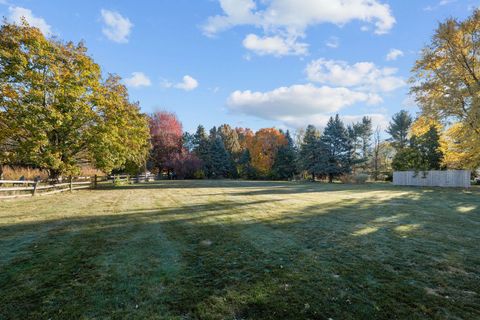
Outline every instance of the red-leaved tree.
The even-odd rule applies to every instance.
[[[151,159],[151,165],[154,169],[158,169],[159,172],[166,171],[170,178],[174,168],[171,160],[178,157],[182,152],[182,146],[183,142],[182,137],[183,132],[181,123],[173,112],[159,111],[150,116],[150,131],[152,148]]]
[[[182,153],[175,154],[169,161],[167,165],[172,167],[175,174],[175,179],[191,179],[196,178],[196,173],[200,171],[203,167],[202,162],[197,156],[191,153],[184,149]]]

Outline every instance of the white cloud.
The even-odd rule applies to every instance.
[[[320,117],[329,114],[337,112],[343,108],[358,103],[376,104],[382,101],[379,95],[356,91],[341,87],[337,88],[326,86],[318,87],[312,84],[299,84],[288,87],[281,87],[268,92],[237,91],[233,92],[229,97],[227,101],[227,108],[233,112],[259,117],[264,119],[281,121],[289,124],[293,123],[295,119],[308,118],[315,116]]]
[[[257,2],[253,0],[218,0],[224,14],[210,17],[203,27],[204,33],[211,36],[232,27],[240,25],[252,25],[263,28],[267,32],[276,32],[280,30],[291,35],[302,35],[309,26],[325,23],[331,23],[341,26],[353,20],[358,20],[375,25],[375,33],[380,34],[387,33],[396,22],[388,4],[384,4],[377,0],[282,0],[258,1],[266,7],[262,10],[257,9]]]
[[[394,75],[398,70],[394,68],[378,68],[373,62],[360,62],[350,65],[344,61],[318,59],[309,63],[305,70],[308,78],[311,81],[336,86],[351,87],[361,91],[382,92],[389,92],[404,86],[405,82],[402,78]]]
[[[151,80],[144,73],[140,72],[133,72],[131,77],[129,78],[125,78],[124,81],[125,84],[130,87],[147,87],[151,85]]]
[[[30,26],[37,27],[43,34],[48,36],[52,34],[51,27],[43,18],[35,16],[30,9],[22,8],[24,7],[10,6],[9,9],[9,20],[16,24],[20,24],[23,17],[27,21]]]
[[[359,120],[362,115],[349,115],[348,108],[356,105],[371,106],[383,103],[382,93],[392,91],[405,85],[404,80],[396,75],[397,70],[393,68],[380,68],[369,62],[360,62],[351,65],[343,61],[319,59],[309,63],[305,70],[310,81],[317,82],[322,85],[316,85],[312,83],[300,84],[277,88],[266,92],[248,90],[242,91],[238,90],[230,94],[226,104],[229,111],[257,117],[268,120],[279,121],[290,127],[302,127],[309,123],[321,126],[325,124],[329,117],[336,113],[340,113],[346,123]],[[375,107],[377,111],[370,109],[369,115],[376,125],[382,125],[386,123],[384,112]],[[358,111],[351,113],[358,114]]]
[[[176,83],[176,84],[171,82],[167,80],[164,80],[161,85],[165,88],[175,88],[187,91],[191,91],[197,88],[199,85],[198,81],[191,76],[190,75],[186,75],[182,78],[182,82]]]
[[[122,16],[120,13],[113,11],[102,9],[101,13],[104,25],[102,29],[103,34],[109,39],[115,42],[120,43],[127,43],[129,35],[133,26],[132,22],[127,18]]]
[[[458,0],[440,0],[437,4],[437,5],[432,6],[428,6],[423,9],[425,11],[432,11],[438,9],[440,7],[448,5],[457,1]]]
[[[400,57],[404,56],[404,52],[398,49],[391,49],[387,55],[386,58],[387,61],[393,61]]]
[[[297,42],[295,37],[289,37],[285,38],[277,35],[269,37],[259,37],[254,34],[249,34],[243,41],[244,47],[254,52],[259,55],[272,55],[276,56],[293,55],[306,55],[308,52],[308,45],[304,43]]]
[[[325,42],[326,46],[327,46],[331,48],[338,48],[340,44],[339,38],[337,37],[331,37]]]
[[[199,86],[198,81],[192,77],[188,75],[186,75],[183,77],[183,81],[173,86],[176,88],[181,89],[186,91],[190,91],[193,90]]]

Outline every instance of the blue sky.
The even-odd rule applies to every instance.
[[[208,127],[225,123],[257,129],[263,127],[292,128],[302,127],[310,123],[321,127],[331,114],[340,113],[348,123],[369,114],[376,124],[385,126],[392,114],[403,108],[415,113],[418,109],[408,97],[408,85],[406,81],[420,49],[428,43],[438,23],[448,17],[466,18],[480,4],[480,0],[221,0],[104,1],[21,0],[0,0],[0,14],[8,20],[17,22],[22,15],[32,24],[38,26],[46,35],[54,35],[64,40],[85,41],[90,54],[105,72],[120,74],[128,86],[132,100],[138,100],[143,111],[168,110],[176,113],[183,123],[185,130],[193,131],[199,123]]]

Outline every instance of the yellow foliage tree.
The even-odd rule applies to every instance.
[[[267,176],[270,172],[273,165],[278,148],[287,144],[287,141],[284,135],[278,130],[274,128],[263,128],[256,132],[254,136],[246,139],[246,145],[250,153],[252,166],[256,169],[261,176]]]
[[[421,57],[417,61],[413,70],[413,76],[411,80],[413,84],[412,91],[425,116],[441,121],[450,127],[446,132],[446,140],[448,141],[447,156],[449,163],[457,167],[470,168],[474,169],[480,166],[480,157],[478,157],[480,146],[480,10],[476,9],[469,18],[464,21],[449,19],[439,25],[430,45],[423,49]],[[453,152],[450,156],[448,152]]]

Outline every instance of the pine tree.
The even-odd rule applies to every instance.
[[[297,167],[296,163],[297,159],[297,154],[292,137],[290,135],[289,130],[284,134],[287,141],[286,145],[279,148],[276,155],[274,163],[272,167],[272,177],[275,179],[280,179],[285,180],[293,177],[293,175],[297,173]]]
[[[239,138],[236,130],[231,128],[229,124],[222,124],[218,129],[218,133],[222,139],[229,158],[228,173],[228,177],[233,178],[238,178],[237,162],[241,154],[241,147],[239,142]]]
[[[241,147],[239,142],[239,138],[236,130],[231,128],[229,124],[222,124],[218,129],[218,134],[221,136],[224,143],[226,149],[234,160],[236,160],[239,158],[241,151]]]
[[[392,141],[392,145],[398,150],[403,148],[407,146],[408,142],[408,134],[411,124],[412,126],[413,120],[406,110],[402,110],[397,113],[392,117],[392,121],[389,123],[389,127],[387,128],[386,132],[391,135],[390,141]]]
[[[318,172],[318,167],[320,159],[320,152],[321,150],[319,142],[319,135],[317,129],[312,125],[308,125],[304,134],[303,141],[300,148],[300,164],[302,169],[306,171],[312,176],[312,180],[314,180]]]
[[[194,136],[193,142],[194,146],[193,149],[193,153],[202,161],[202,165],[205,176],[209,176],[209,167],[208,167],[211,162],[210,155],[210,142],[206,134],[205,129],[202,125],[199,125]]]
[[[360,124],[360,129],[359,136],[361,143],[362,159],[365,164],[368,160],[371,154],[371,144],[373,133],[372,125],[372,121],[371,118],[364,116],[361,123]]]
[[[248,149],[245,149],[240,157],[238,162],[239,168],[240,177],[244,179],[253,179],[257,178],[257,174],[255,168],[252,166],[250,153]]]
[[[207,176],[211,178],[224,178],[230,176],[231,164],[227,150],[225,148],[222,138],[216,128],[217,127],[213,127],[210,131],[209,141],[210,145],[209,152],[209,161],[207,164]]]
[[[437,127],[431,126],[428,132],[421,136],[422,144],[423,156],[430,170],[437,170],[441,169],[442,160],[444,155],[440,149],[440,136]]]
[[[351,146],[351,150],[350,150],[352,165],[353,172],[355,172],[356,166],[359,164],[363,162],[361,151],[361,142],[360,138],[361,134],[361,123],[354,123],[354,124],[347,126],[347,134],[349,138]]]
[[[329,182],[331,183],[335,177],[351,172],[351,142],[348,136],[348,133],[343,123],[337,114],[334,119],[331,117],[328,122],[323,134],[321,138],[320,137],[321,147],[324,152],[321,153],[322,157],[319,163],[320,173],[328,176]]]
[[[437,170],[441,169],[441,165],[443,154],[440,149],[440,139],[437,128],[435,126],[431,126],[429,130],[424,134],[420,136],[412,136],[409,143],[409,146],[399,150],[393,159],[392,166],[394,170],[414,170],[418,171]]]

